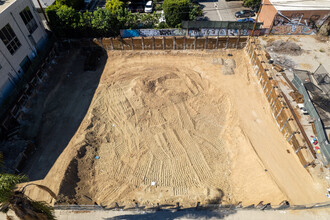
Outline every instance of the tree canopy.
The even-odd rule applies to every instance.
[[[59,37],[75,38],[86,37],[111,37],[118,36],[121,29],[156,28],[180,27],[181,21],[184,20],[194,20],[197,16],[202,15],[202,11],[199,5],[195,4],[192,4],[190,0],[164,0],[164,10],[166,23],[160,21],[159,19],[161,15],[154,12],[153,14],[147,13],[142,14],[129,12],[125,7],[126,5],[123,1],[117,0],[108,0],[106,4],[106,8],[98,8],[94,12],[86,11],[79,11],[72,7],[65,4],[65,0],[61,0],[46,8],[46,13],[49,19],[50,29]]]
[[[256,7],[260,6],[261,2],[261,0],[243,0],[243,2],[244,6],[249,7]]]
[[[110,10],[113,14],[117,14],[119,10],[122,10],[124,5],[124,2],[119,0],[107,0],[106,5],[106,9]]]
[[[182,20],[189,20],[189,15],[191,3],[190,0],[164,0],[163,6],[166,22],[170,27],[177,27],[180,23],[181,25]]]
[[[56,0],[56,4],[62,5],[66,5],[73,8],[77,10],[82,9],[84,5],[84,0]]]

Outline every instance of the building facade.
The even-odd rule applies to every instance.
[[[0,0],[0,106],[15,87],[16,83],[20,80],[31,64],[38,53],[38,50],[42,49],[43,46],[47,39],[47,33],[44,28],[31,0]]]
[[[319,28],[322,24],[330,19],[330,0],[307,0],[303,1],[299,0],[263,0],[262,9],[261,9],[258,21],[263,23],[263,27],[268,29],[272,34],[279,35],[309,35],[316,34]]]
[[[51,5],[56,1],[54,0],[39,0],[40,1],[37,0],[32,0],[32,1],[34,5],[37,10],[40,10],[40,6],[43,8],[46,8]],[[39,2],[41,2],[40,3],[41,4],[39,5]]]

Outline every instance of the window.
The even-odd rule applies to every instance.
[[[20,64],[20,66],[22,69],[25,74],[29,68],[31,64],[31,61],[27,55],[22,61]]]
[[[26,7],[23,11],[20,12],[20,15],[30,34],[31,34],[36,30],[38,26],[29,8],[30,7]]]
[[[0,31],[0,37],[3,42],[11,54],[14,54],[21,45],[21,44],[17,37],[13,31],[10,25],[8,24],[7,23]]]

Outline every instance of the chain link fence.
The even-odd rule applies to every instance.
[[[303,95],[304,99],[304,105],[309,114],[313,120],[317,135],[318,140],[322,155],[322,161],[325,165],[330,163],[330,145],[327,139],[323,126],[323,124],[311,100],[302,80],[298,77],[296,73],[294,73],[294,78],[292,82],[300,93]],[[294,70],[297,71],[299,70]]]

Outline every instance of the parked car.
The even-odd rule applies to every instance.
[[[128,5],[128,6],[127,10],[133,13],[138,12],[143,13],[144,11],[144,7],[143,5],[135,4],[132,4]]]
[[[255,21],[255,19],[251,18],[243,18],[245,19],[240,19],[236,21],[239,22],[249,22],[254,23]]]
[[[144,12],[144,8],[143,5],[138,5],[137,8],[137,12],[143,13]]]
[[[152,13],[153,9],[153,2],[152,1],[148,1],[145,6],[145,10],[144,8],[145,13]]]
[[[255,12],[251,10],[243,10],[239,11],[235,13],[235,17],[240,18],[247,17],[251,17],[255,16]]]
[[[304,107],[304,104],[298,103],[298,106],[302,114],[303,113],[305,115],[309,114],[308,113],[307,109]]]

